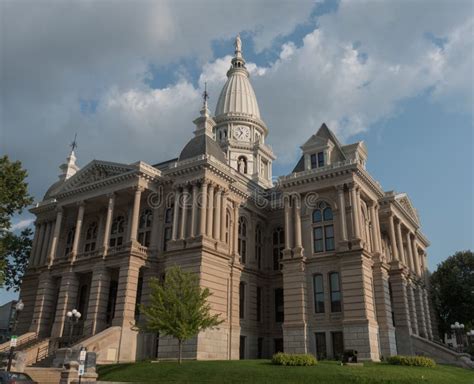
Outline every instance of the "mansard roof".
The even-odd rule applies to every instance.
[[[182,150],[180,155],[178,161],[181,161],[193,158],[202,155],[210,155],[214,157],[220,161],[226,164],[226,158],[223,152],[220,147],[214,139],[205,134],[201,134],[196,136],[190,140]]]

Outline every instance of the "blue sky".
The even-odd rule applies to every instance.
[[[39,200],[57,177],[59,164],[66,158],[70,141],[78,133],[78,162],[82,167],[94,158],[131,163],[140,159],[152,163],[174,157],[193,133],[192,119],[198,115],[203,85],[207,81],[213,107],[224,82],[235,35],[241,33],[244,51],[262,115],[270,130],[268,139],[278,158],[274,165],[274,175],[289,173],[298,157],[299,147],[325,121],[345,143],[364,139],[369,149],[368,169],[385,189],[408,193],[419,212],[424,232],[430,240],[429,261],[431,269],[456,250],[473,249],[473,55],[473,4],[468,1],[415,1],[385,2],[363,1],[317,2],[309,0],[271,2],[243,0],[237,10],[234,2],[205,0],[195,3],[165,0],[158,2],[125,2],[113,7],[107,2],[78,2],[68,7],[54,1],[47,7],[21,1],[2,5],[5,16],[0,33],[3,37],[1,84],[1,152],[21,161],[28,170],[31,193]],[[26,213],[14,220],[17,230],[31,222],[32,216]],[[1,292],[0,303],[7,301],[13,294]],[[17,22],[26,12],[30,15],[28,24]]]

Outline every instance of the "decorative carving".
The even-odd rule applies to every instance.
[[[418,215],[415,209],[406,195],[404,195],[398,199],[397,200],[399,203],[401,205],[408,215],[414,219],[416,223],[419,223],[419,220]]]

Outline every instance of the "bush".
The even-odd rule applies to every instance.
[[[413,366],[426,367],[431,368],[437,366],[434,360],[430,358],[423,356],[409,356],[397,355],[393,356],[387,358],[386,361],[390,364],[394,365]]]
[[[317,359],[313,355],[309,354],[289,354],[279,352],[281,353],[274,354],[272,358],[272,363],[277,365],[290,366],[312,366],[317,364]]]

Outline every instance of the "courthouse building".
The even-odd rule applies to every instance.
[[[201,286],[211,289],[210,305],[224,322],[217,328],[203,332],[184,346],[185,357],[193,359],[237,359],[270,357],[274,352],[311,353],[321,358],[339,357],[344,349],[356,349],[361,359],[378,361],[382,356],[416,353],[416,346],[420,341],[433,339],[432,315],[426,287],[428,241],[421,231],[419,215],[406,194],[385,190],[365,169],[369,154],[364,143],[342,144],[324,123],[301,147],[301,156],[291,173],[272,181],[272,166],[275,156],[266,142],[271,130],[263,120],[242,54],[241,43],[237,37],[234,55],[213,116],[208,110],[206,97],[188,142],[176,158],[155,164],[140,161],[130,164],[93,160],[81,169],[77,166],[74,149],[61,167],[61,175],[31,211],[36,215],[36,229],[30,263],[22,284],[21,297],[25,305],[19,319],[18,332],[48,344],[52,354],[57,338],[68,337],[70,324],[66,313],[76,308],[82,315],[73,329],[74,341],[99,354],[99,362],[132,361],[147,357],[169,358],[177,356],[177,342],[169,337],[136,332],[134,325],[142,320],[138,304],[148,302],[150,278],[162,278],[168,266],[177,265],[199,274]]]

